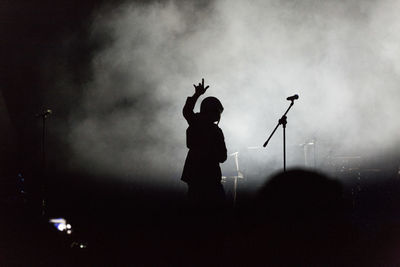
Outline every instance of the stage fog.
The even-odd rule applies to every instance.
[[[351,1],[272,1],[247,1],[217,0],[208,2],[186,1],[152,1],[148,3],[128,2],[117,5],[105,5],[98,8],[87,23],[88,35],[82,38],[97,45],[90,56],[90,79],[80,82],[69,79],[68,70],[64,69],[57,74],[63,80],[55,84],[61,87],[80,88],[83,92],[75,104],[75,110],[69,117],[69,131],[61,136],[70,144],[71,152],[69,166],[96,174],[124,177],[129,180],[163,184],[178,183],[186,154],[185,131],[187,126],[181,112],[186,98],[194,93],[193,84],[205,79],[205,84],[211,86],[205,96],[217,96],[225,107],[220,124],[224,134],[229,153],[239,152],[239,163],[248,171],[263,168],[272,172],[282,168],[282,131],[280,127],[266,149],[261,147],[290,103],[285,98],[296,93],[300,96],[288,115],[287,136],[287,167],[304,166],[322,168],[330,163],[332,156],[382,156],[399,146],[400,121],[396,117],[400,110],[398,102],[400,97],[400,20],[398,16],[400,1],[385,0]],[[314,148],[309,143],[315,143],[315,161],[305,158],[305,150]],[[228,161],[222,169],[229,173],[232,164]],[[142,181],[140,177],[153,177]]]

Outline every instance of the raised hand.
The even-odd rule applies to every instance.
[[[200,83],[196,86],[194,83],[193,85],[195,88],[195,93],[196,95],[200,95],[204,94],[209,87],[209,86],[204,87],[204,78],[203,78],[201,83]]]

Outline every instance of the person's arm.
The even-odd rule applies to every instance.
[[[195,92],[192,97],[187,97],[187,99],[183,109],[183,115],[184,117],[188,122],[190,124],[194,115],[194,113],[193,111],[196,103],[200,95],[204,94],[209,87],[209,86],[204,87],[204,77],[202,80],[202,83],[200,83],[196,86],[194,83],[193,85],[195,88]]]

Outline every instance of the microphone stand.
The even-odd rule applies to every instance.
[[[53,112],[49,109],[35,116],[37,117],[41,117],[42,119],[42,123],[41,154],[41,166],[42,175],[41,194],[42,194],[41,201],[41,214],[43,217],[46,213],[47,205],[47,199],[46,201],[47,193],[47,188],[46,157],[45,141],[46,135],[46,121],[47,117]]]
[[[283,164],[284,172],[286,172],[286,136],[287,114],[291,108],[294,104],[294,99],[291,99],[291,103],[286,111],[283,116],[279,119],[278,123],[273,131],[267,140],[263,145],[263,147],[266,147],[272,137],[279,126],[280,125],[282,125],[283,129]]]

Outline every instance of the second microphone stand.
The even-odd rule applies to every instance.
[[[52,110],[48,109],[38,114],[36,114],[36,117],[38,117],[42,118],[42,130],[41,151],[41,173],[42,177],[41,178],[41,193],[40,191],[41,197],[41,212],[42,216],[46,215],[47,209],[47,183],[46,160],[46,150],[45,146],[46,134],[46,120],[48,117],[52,112]]]
[[[282,125],[283,129],[283,163],[284,173],[286,170],[286,136],[287,114],[291,108],[294,104],[294,99],[291,99],[291,103],[286,111],[283,116],[279,119],[278,123],[273,131],[270,135],[266,142],[263,145],[263,147],[266,147],[272,137],[279,126],[280,125]]]

